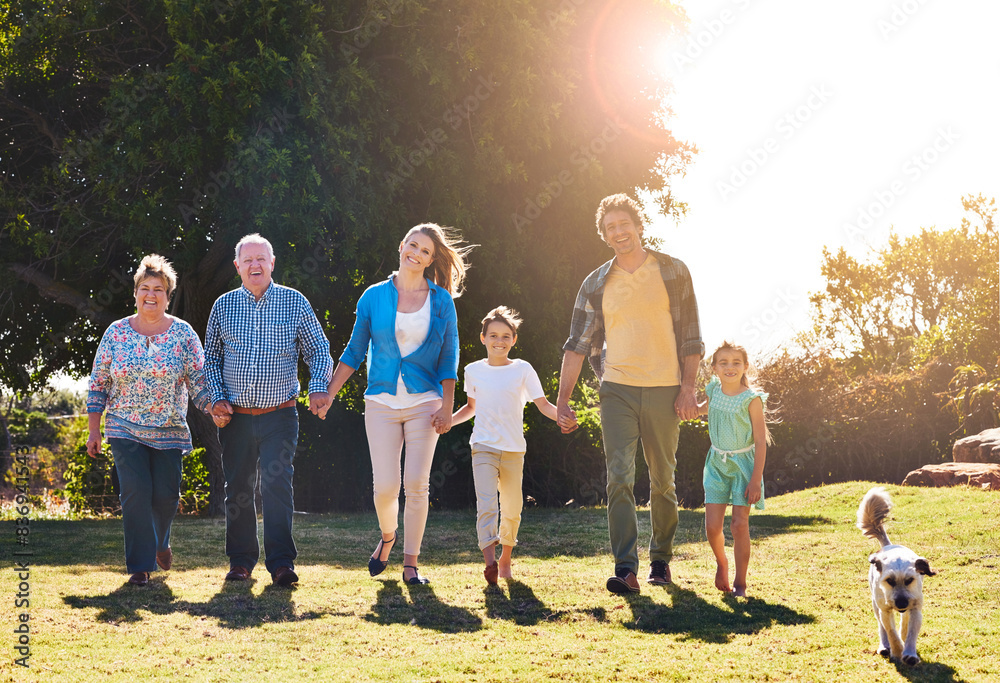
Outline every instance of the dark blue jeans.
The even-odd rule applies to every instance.
[[[125,545],[126,565],[128,573],[151,572],[157,570],[156,553],[170,548],[170,530],[178,507],[182,474],[182,452],[178,449],[158,450],[129,439],[111,438],[109,442],[119,478]]]
[[[234,414],[230,423],[219,431],[226,488],[226,551],[231,567],[242,566],[251,571],[260,557],[257,530],[257,514],[254,491],[259,469],[262,503],[265,567],[272,573],[282,566],[293,568],[297,552],[292,537],[293,495],[292,481],[293,469],[292,461],[297,446],[298,418],[295,406],[260,415]]]

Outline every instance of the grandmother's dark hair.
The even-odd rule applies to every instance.
[[[164,257],[157,254],[151,254],[143,257],[134,276],[134,293],[136,293],[141,282],[152,277],[160,278],[167,290],[168,298],[171,296],[176,287],[177,279],[177,274],[170,262]]]

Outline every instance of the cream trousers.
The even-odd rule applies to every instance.
[[[522,482],[524,452],[514,452],[502,451],[473,444],[472,449],[472,461],[474,480],[477,497],[477,531],[480,550],[498,542],[503,546],[515,546],[523,507]]]
[[[419,555],[429,509],[429,481],[432,462],[438,436],[431,424],[431,416],[441,408],[441,400],[427,402],[405,409],[394,409],[366,399],[365,406],[365,422],[373,472],[373,495],[380,528],[383,534],[393,534],[398,527],[399,495],[401,476],[405,495],[403,553],[410,555]],[[405,460],[401,457],[405,443]]]

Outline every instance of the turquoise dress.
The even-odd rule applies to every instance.
[[[759,397],[763,403],[767,401],[768,393],[747,389],[736,396],[729,396],[722,392],[720,379],[715,375],[706,387],[706,393],[709,399],[709,433],[712,445],[706,459],[703,478],[706,504],[749,505],[744,494],[753,472],[755,451],[753,433],[748,408],[751,401]],[[761,499],[753,506],[761,511],[765,508],[763,480],[761,486]]]

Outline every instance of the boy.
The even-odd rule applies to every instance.
[[[498,578],[511,578],[511,556],[519,525],[523,499],[521,485],[526,443],[523,434],[523,406],[531,400],[548,419],[557,420],[556,407],[546,399],[536,372],[527,361],[509,358],[509,353],[516,343],[520,320],[516,311],[501,305],[488,313],[482,322],[481,340],[487,351],[488,358],[466,365],[464,386],[469,401],[453,415],[453,426],[476,416],[470,443],[477,500],[477,533],[485,564],[484,577],[489,584],[496,585]],[[498,561],[494,549],[498,542],[503,548]]]

